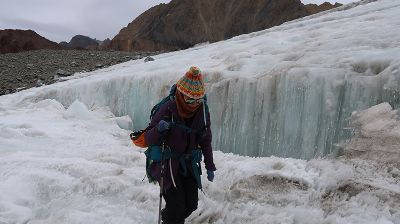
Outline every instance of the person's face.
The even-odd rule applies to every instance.
[[[185,95],[183,95],[184,97],[185,103],[189,105],[198,105],[202,103],[204,99],[202,98],[198,99],[194,99],[189,97]]]

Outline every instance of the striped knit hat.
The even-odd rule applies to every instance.
[[[197,67],[192,66],[180,80],[178,80],[177,84],[177,88],[180,92],[188,97],[195,99],[199,99],[205,96],[205,91],[203,79],[201,72]]]

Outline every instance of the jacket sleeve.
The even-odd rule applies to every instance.
[[[215,165],[213,161],[213,155],[211,141],[212,143],[212,139],[211,124],[209,111],[206,116],[207,118],[206,132],[205,135],[199,143],[200,146],[202,150],[202,152],[204,156],[204,160],[205,166],[207,170],[215,171],[216,169]]]
[[[162,135],[158,132],[157,127],[158,122],[167,116],[167,108],[165,104],[156,112],[156,113],[150,123],[146,132],[145,133],[145,139],[148,145],[159,145]]]

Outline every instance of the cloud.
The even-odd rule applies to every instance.
[[[162,3],[167,3],[171,0],[143,0],[139,1],[133,0],[120,0],[116,1],[106,0],[87,0],[83,1],[79,0],[9,0],[2,3],[0,10],[0,29],[31,29],[50,40],[58,42],[63,41],[68,41],[74,36],[78,34],[89,36],[101,40],[114,37],[121,29],[129,24],[133,19],[152,6]]]

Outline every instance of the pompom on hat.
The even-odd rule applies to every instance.
[[[203,77],[199,68],[192,66],[185,74],[176,84],[178,91],[190,98],[197,99],[203,98],[205,94],[205,91]]]

